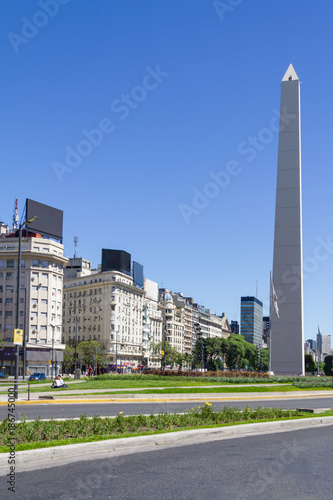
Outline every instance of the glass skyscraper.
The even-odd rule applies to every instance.
[[[251,296],[241,297],[241,334],[247,342],[257,345],[262,345],[263,327],[263,303],[255,297]]]

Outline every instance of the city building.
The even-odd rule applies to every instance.
[[[149,359],[150,353],[149,346],[152,341],[157,343],[162,340],[162,317],[158,309],[158,286],[149,280],[146,281],[146,287],[136,285],[131,274],[128,259],[129,253],[114,250],[110,251],[102,249],[102,264],[97,271],[92,271],[89,265],[85,265],[84,273],[81,268],[77,269],[77,277],[64,280],[63,325],[63,339],[65,343],[79,343],[80,341],[95,340],[101,344],[101,353],[105,355],[109,369],[127,371],[149,366]],[[89,263],[86,259],[81,259],[82,264]]]
[[[266,347],[267,347],[269,342],[270,326],[270,318],[269,316],[265,316],[264,318],[263,316],[263,346]]]
[[[331,346],[331,335],[326,335],[321,333],[318,328],[317,341],[317,347],[319,359],[320,361],[324,361],[326,355],[330,355],[332,353]]]
[[[230,324],[230,328],[231,332],[238,335],[239,333],[239,325],[238,321],[234,320],[231,320]]]
[[[304,342],[303,319],[303,269],[302,246],[301,154],[300,101],[300,81],[292,65],[290,65],[281,82],[280,120],[279,135],[275,215],[275,225],[272,280],[276,296],[274,303],[278,309],[278,314],[271,314],[271,370],[276,374],[304,375]]]
[[[64,248],[62,244],[51,239],[43,238],[38,234],[24,230],[21,242],[21,271],[19,309],[19,328],[24,330],[26,346],[26,368],[30,373],[37,372],[43,372],[48,376],[52,376],[50,361],[57,365],[61,364],[65,345],[61,342],[62,334],[62,307],[63,285],[63,270],[69,260],[64,255]],[[0,332],[5,344],[0,350],[1,371],[9,375],[15,375],[15,347],[13,343],[14,330],[16,326],[17,306],[18,250],[19,239],[17,231],[0,238]],[[23,367],[22,356],[20,356],[20,363],[19,374],[23,375]]]
[[[68,263],[64,270],[64,279],[65,281],[73,278],[87,276],[91,274],[91,262],[86,259],[75,257],[69,259]]]
[[[255,297],[251,296],[247,296],[245,297],[241,297],[241,320],[240,324],[241,330],[241,334],[247,342],[260,346],[262,345],[262,335],[263,331],[262,327],[263,309],[263,303]]]

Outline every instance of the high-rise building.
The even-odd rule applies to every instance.
[[[304,374],[304,344],[303,321],[303,269],[302,246],[302,213],[301,190],[301,149],[300,116],[300,84],[299,79],[292,65],[290,65],[282,80],[281,91],[279,136],[277,178],[273,267],[273,273],[272,280],[278,300],[273,302],[278,308],[278,315],[272,312],[271,321],[271,363],[272,371],[276,374]]]
[[[238,321],[234,320],[231,320],[230,324],[230,328],[231,332],[235,334],[239,334],[239,325]]]
[[[325,356],[331,354],[331,335],[327,335],[323,334],[319,331],[318,330],[317,339],[317,347],[319,356],[321,361],[324,361]]]
[[[24,231],[21,241],[21,269],[19,311],[19,328],[24,330],[27,354],[26,369],[32,372],[42,372],[49,376],[54,375],[51,371],[50,360],[60,366],[63,359],[63,352],[65,345],[61,342],[62,332],[63,270],[69,260],[64,255],[64,248],[62,244],[51,239],[42,238],[35,233]],[[15,348],[13,344],[13,334],[16,327],[17,306],[18,248],[19,239],[16,234],[12,233],[0,239],[0,332],[4,341],[4,345],[0,352],[1,369],[10,375],[14,375],[15,369]],[[19,373],[23,375],[23,364],[20,359]]]
[[[270,318],[269,316],[265,316],[264,318],[263,316],[263,344],[264,344],[268,345],[269,341],[270,325]]]
[[[247,342],[257,345],[262,345],[262,329],[263,307],[263,303],[255,297],[251,296],[247,296],[245,297],[241,297],[241,334]]]

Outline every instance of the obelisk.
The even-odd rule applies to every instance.
[[[278,317],[272,306],[271,311],[271,368],[274,374],[283,374],[304,375],[304,343],[303,320],[303,267],[302,244],[302,209],[301,186],[301,140],[300,117],[300,84],[299,79],[291,63],[281,82],[281,93],[278,156],[275,220],[273,268],[272,284],[277,295]]]

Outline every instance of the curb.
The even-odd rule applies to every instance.
[[[95,395],[70,396],[62,398],[59,396],[55,399],[39,399],[27,401],[28,400],[17,400],[16,404],[24,405],[29,404],[62,404],[85,403],[119,403],[168,402],[172,403],[179,402],[189,402],[216,401],[257,401],[268,400],[291,399],[303,399],[326,398],[333,398],[332,393],[322,392],[310,393],[302,393],[296,392],[292,393],[288,392],[286,393],[268,393],[264,394],[256,393],[238,393],[233,395],[229,393],[224,396],[217,396],[216,393],[178,394],[173,396],[171,393],[168,397],[162,397],[156,394],[146,395],[151,397],[143,397],[143,395],[116,395],[112,394],[108,396],[106,395],[101,396]],[[8,405],[7,401],[0,401],[0,406]]]
[[[112,439],[88,443],[69,445],[16,452],[16,473],[65,465],[69,463],[92,460],[155,450],[170,447],[184,446],[212,441],[291,431],[333,425],[333,417],[322,417],[320,418],[309,418],[305,419],[274,422],[267,422],[252,424],[245,424],[219,428],[201,429],[127,438]],[[0,453],[0,477],[9,473],[8,453]]]

